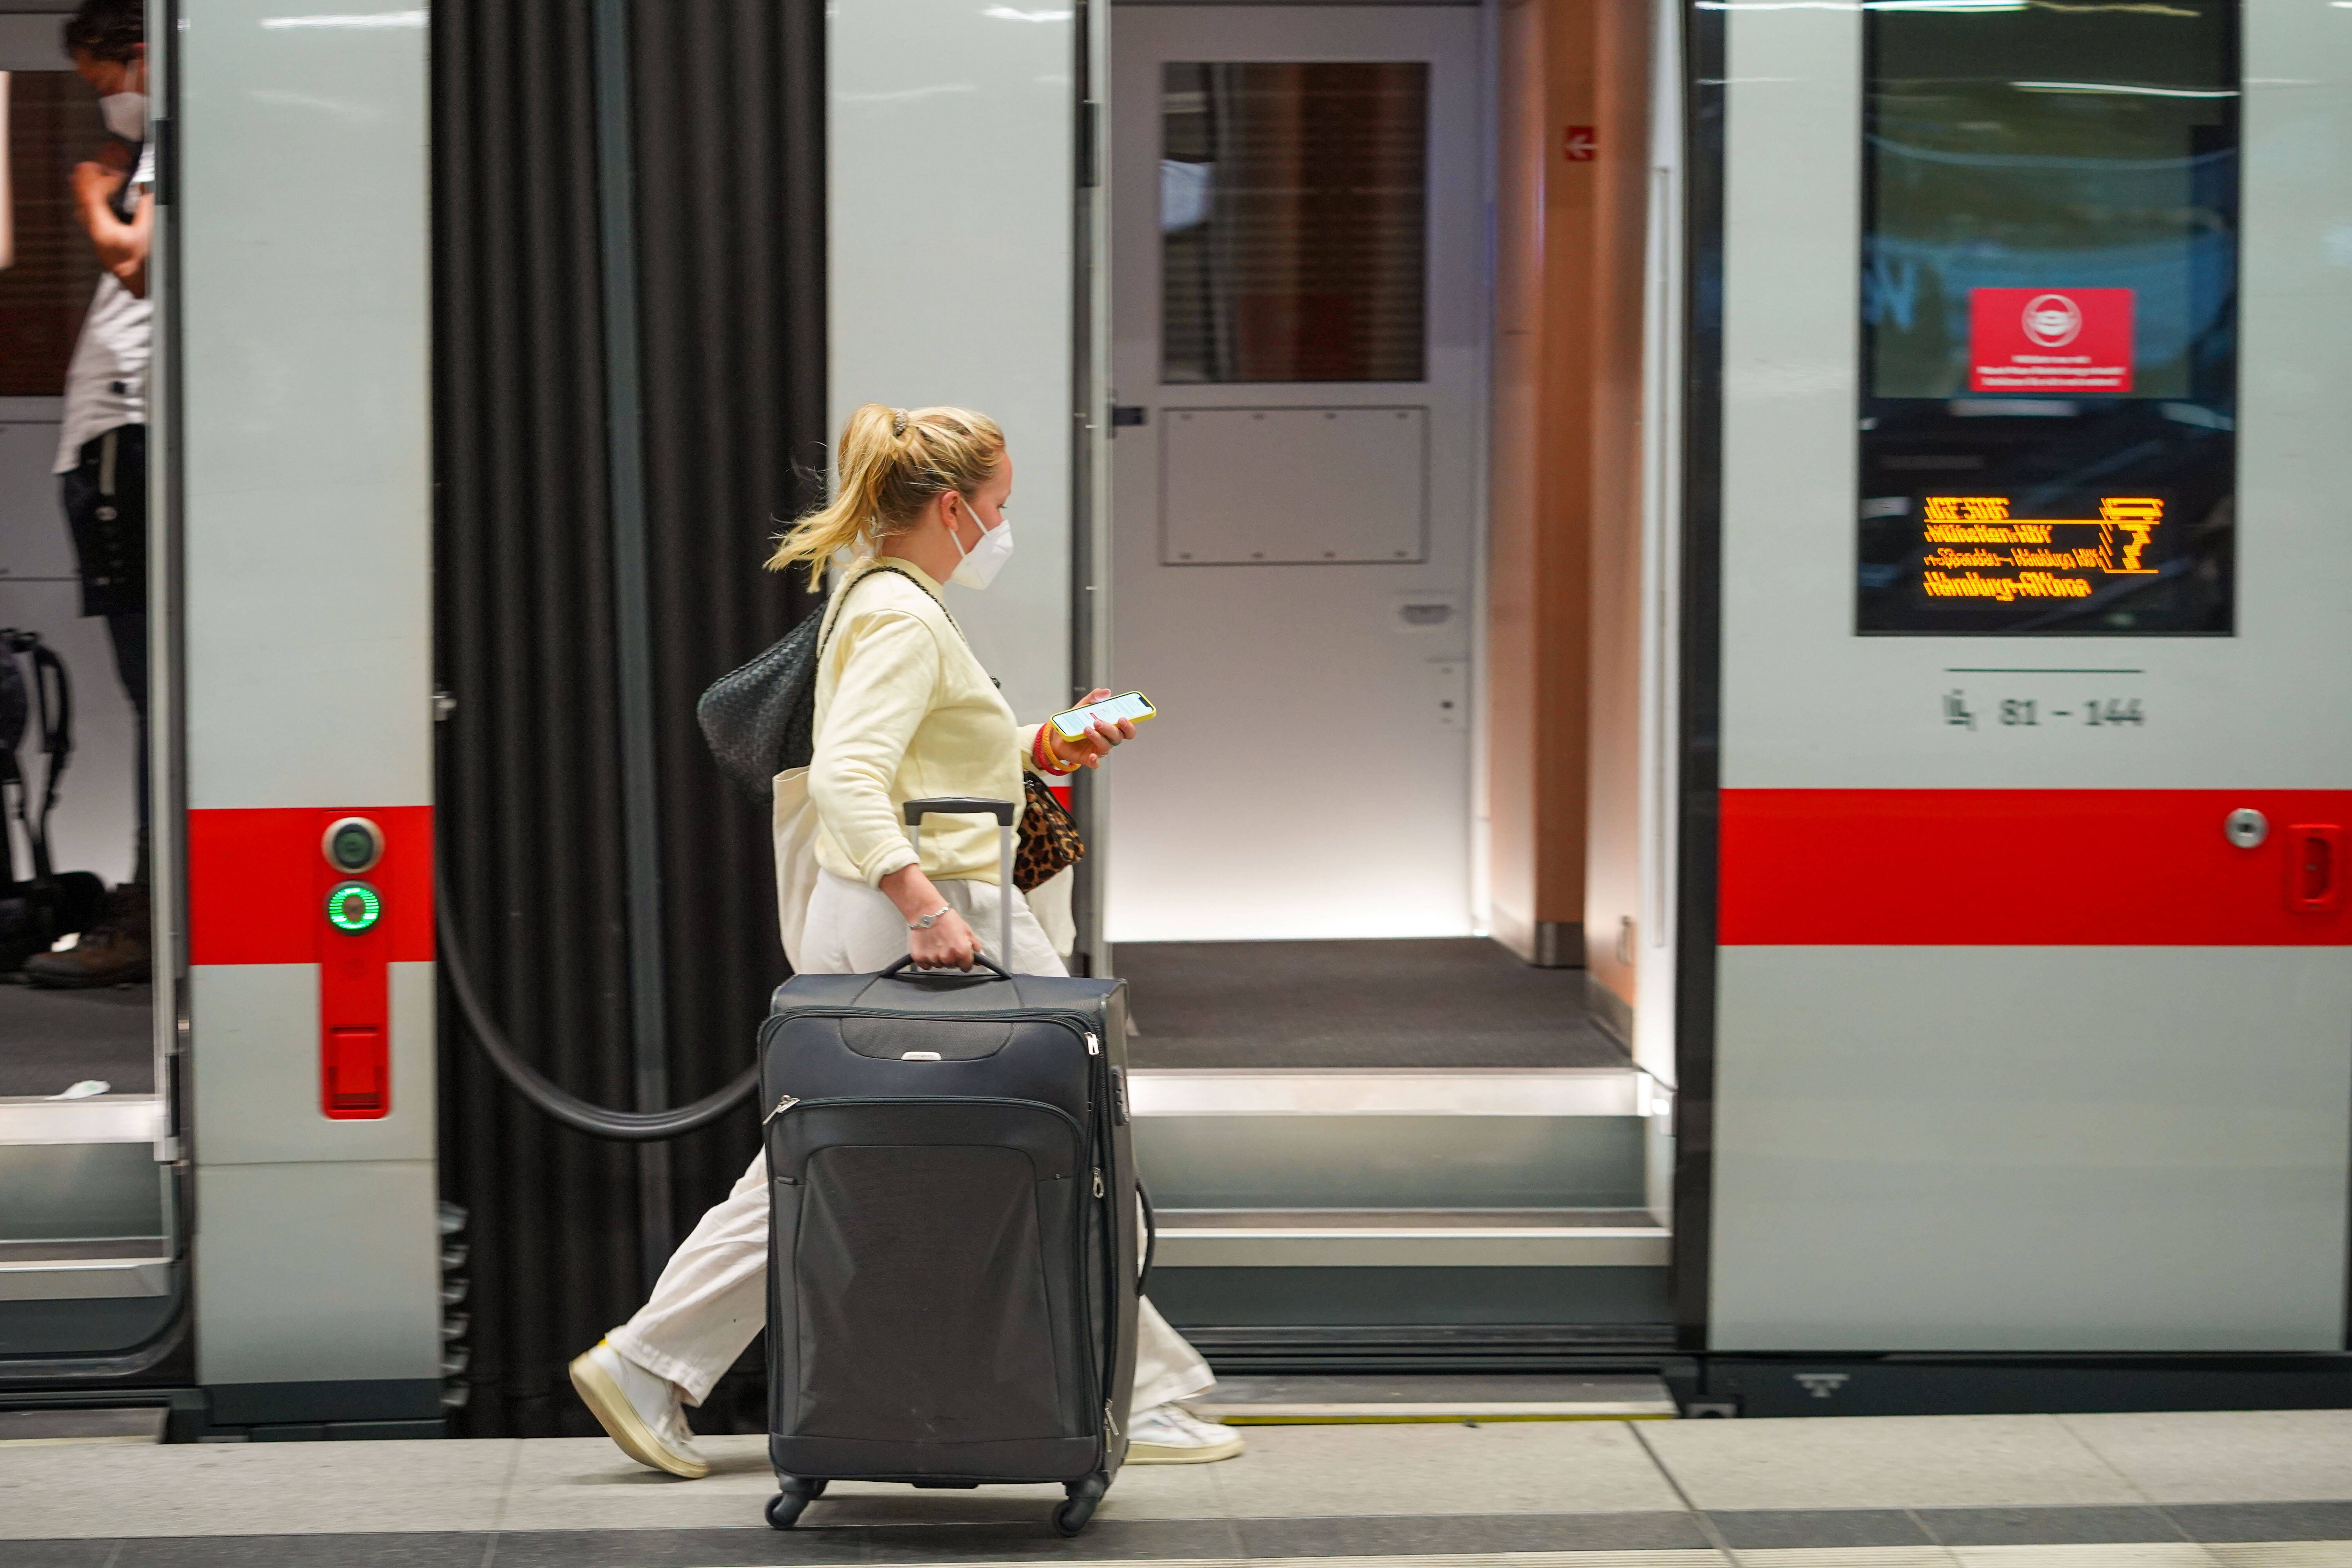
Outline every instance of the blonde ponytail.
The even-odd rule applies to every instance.
[[[910,527],[935,498],[951,489],[969,499],[992,476],[1003,459],[1005,445],[1002,429],[984,415],[950,405],[900,411],[878,404],[866,404],[851,414],[836,448],[837,484],[830,501],[803,517],[781,538],[766,566],[779,572],[803,562],[809,565],[813,590],[826,562],[842,551],[856,552],[861,544],[878,551],[892,536]]]

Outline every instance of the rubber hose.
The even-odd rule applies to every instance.
[[[570,1093],[522,1059],[485,1010],[474,987],[450,910],[451,902],[437,857],[434,875],[440,960],[474,1042],[510,1086],[548,1116],[588,1135],[617,1142],[654,1142],[677,1137],[716,1122],[757,1091],[759,1078],[757,1064],[715,1093],[684,1107],[652,1112],[620,1111],[595,1105]]]

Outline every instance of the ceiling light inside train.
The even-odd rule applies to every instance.
[[[259,25],[266,29],[310,28],[375,29],[387,28],[424,28],[427,23],[427,11],[419,9],[392,12],[264,17]]]
[[[2017,80],[2008,84],[2020,90],[2040,92],[2117,94],[2189,99],[2215,99],[2239,96],[2235,89],[2183,89],[2115,83]]]

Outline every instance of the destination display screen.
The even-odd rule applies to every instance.
[[[2238,9],[2234,0],[2168,0],[2160,6],[1867,6],[1856,626],[1861,634],[2228,635],[2234,631],[2238,173]]]

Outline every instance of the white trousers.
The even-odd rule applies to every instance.
[[[678,1384],[689,1403],[698,1405],[764,1325],[767,1304],[768,1186],[763,1150],[722,1202],[709,1210],[665,1268],[648,1302],[608,1339],[622,1355]],[[806,973],[870,973],[907,952],[906,924],[894,905],[877,890],[825,872],[812,894],[803,942]],[[1211,1387],[1214,1376],[1196,1352],[1146,1300],[1139,1302],[1132,1413],[1198,1394]],[[995,956],[999,889],[992,884],[949,879],[936,884]],[[1066,974],[1066,971],[1024,901],[1015,900],[1013,925],[1013,973]]]

